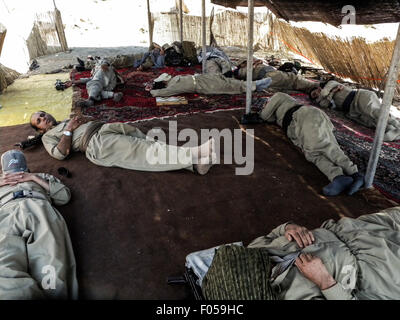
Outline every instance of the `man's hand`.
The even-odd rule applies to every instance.
[[[344,85],[340,85],[336,86],[333,90],[335,93],[344,89]]]
[[[66,126],[65,129],[72,132],[76,129],[81,125],[88,122],[93,120],[93,118],[84,116],[79,114],[80,115],[76,115],[73,117],[71,119]]]
[[[336,284],[335,279],[330,275],[325,266],[320,258],[314,257],[310,254],[302,254],[296,259],[295,264],[301,273],[308,279],[314,283],[322,290],[328,289],[329,288]]]
[[[312,244],[315,240],[313,235],[311,231],[310,232],[307,228],[294,224],[287,224],[285,228],[285,237],[290,241],[296,241],[298,245],[298,246],[302,248]]]
[[[262,64],[263,62],[261,59],[257,59],[253,61],[253,66],[255,66],[259,64]]]
[[[0,186],[10,185],[13,186],[19,183],[30,181],[35,181],[36,177],[35,174],[26,172],[17,172],[15,173],[6,173],[1,176],[0,181]]]

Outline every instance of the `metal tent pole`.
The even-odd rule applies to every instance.
[[[252,84],[253,62],[253,45],[254,23],[254,0],[248,0],[248,45],[247,68],[247,78],[246,101],[246,114],[249,114],[251,110],[252,96]]]
[[[205,10],[206,12],[205,0],[202,0],[202,72],[203,74],[206,73],[205,66],[206,68],[206,15]]]
[[[149,45],[150,47],[153,41],[152,23],[151,14],[150,4],[150,0],[147,0],[147,10],[148,20],[149,36]]]
[[[390,67],[382,101],[380,114],[377,126],[375,133],[375,137],[367,169],[365,180],[365,188],[371,188],[372,186],[381,149],[383,142],[386,127],[390,112],[390,109],[392,102],[397,82],[397,78],[399,74],[400,62],[400,24],[399,24],[397,36]]]
[[[183,7],[182,9],[183,3],[182,5],[183,0],[179,0],[179,7],[180,23],[180,41],[182,44],[183,40]]]

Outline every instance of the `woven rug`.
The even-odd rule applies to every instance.
[[[92,116],[99,120],[107,122],[130,122],[158,118],[162,118],[174,116],[181,114],[191,114],[201,112],[212,112],[220,110],[227,110],[244,108],[246,99],[245,94],[239,95],[210,95],[188,94],[179,94],[186,97],[188,101],[188,105],[177,105],[157,106],[155,98],[151,96],[149,92],[145,91],[146,84],[165,72],[173,76],[198,73],[201,73],[201,66],[187,67],[155,69],[148,72],[135,71],[134,69],[126,69],[118,70],[123,76],[125,80],[124,86],[117,86],[114,92],[123,92],[124,96],[120,102],[116,103],[111,99],[104,100],[96,102],[94,106],[84,110],[84,114]],[[79,99],[87,99],[88,96],[85,85],[79,85],[74,88],[74,94],[73,103]],[[90,71],[83,72],[71,72],[71,78],[77,80],[84,77],[90,77]],[[261,97],[268,97],[272,95],[267,93],[254,93],[254,101]]]

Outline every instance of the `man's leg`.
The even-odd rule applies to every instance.
[[[96,101],[100,101],[102,97],[101,92],[102,94],[102,88],[101,84],[96,82],[94,83],[93,84],[93,80],[89,82],[86,84],[88,95],[89,96],[88,100]]]
[[[45,297],[36,280],[31,277],[28,266],[28,256],[26,250],[26,246],[25,239],[19,236],[4,233],[0,233],[0,300],[19,300],[42,299]]]
[[[109,99],[114,98],[112,99],[116,102],[119,102],[122,98],[123,97],[123,93],[122,92],[118,92],[114,93],[113,91],[106,91],[102,90],[101,93],[102,99]]]
[[[147,138],[141,131],[134,127],[127,124],[119,123],[105,124],[97,134],[90,140],[86,154],[89,160],[98,165],[109,167],[114,166],[133,170],[148,171],[168,171],[184,169],[193,170],[193,159],[191,149],[187,148],[168,145],[162,142],[158,142]]]
[[[137,61],[134,62],[134,68],[136,68],[142,65],[150,55],[150,52],[146,52],[146,54],[145,52],[141,60]]]
[[[307,160],[314,163],[322,173],[324,173],[332,183],[324,188],[324,194],[329,195],[335,195],[339,194],[350,187],[353,182],[353,178],[349,176],[358,172],[357,168],[344,153],[340,148],[332,132],[333,126],[329,119],[323,111],[313,107],[302,108],[294,113],[292,125],[296,126],[290,130],[295,137],[294,144],[300,146],[304,152],[305,156]]]
[[[206,74],[221,74],[221,70],[218,64],[215,60],[216,59],[210,59],[206,61]]]
[[[196,77],[196,92],[202,94],[238,94],[245,93],[247,88],[246,81],[239,80],[231,78],[227,78],[220,74],[207,74]],[[254,80],[252,83],[252,91],[256,91],[256,83]]]
[[[378,122],[381,110],[381,104],[377,96],[374,92],[367,90],[360,89],[358,94],[359,96],[357,100],[353,105],[350,111],[349,117],[356,116],[356,112],[360,113],[359,114],[359,120],[355,119],[357,121],[368,127],[375,128]],[[389,116],[385,132],[384,141],[392,141],[400,139],[400,120],[390,115]]]
[[[42,291],[47,298],[54,299],[78,299],[78,285],[76,275],[76,264],[71,242],[66,224],[61,215],[53,208],[49,202],[42,201],[38,203],[34,200],[24,201],[24,218],[23,226],[26,230],[23,235],[26,240],[30,274],[42,288]]]

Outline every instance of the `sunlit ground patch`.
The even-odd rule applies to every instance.
[[[71,111],[72,97],[72,88],[65,89],[64,91],[59,91],[55,89],[55,83],[57,79],[64,81],[69,80],[69,73],[58,73],[60,74],[42,75],[38,75],[32,76],[26,79],[18,79],[3,92],[0,96],[0,104],[2,107],[0,110],[0,126],[8,126],[21,124],[29,122],[29,119],[32,113],[41,110],[51,113],[58,120],[63,120],[68,117]]]

